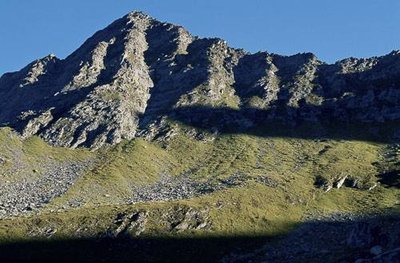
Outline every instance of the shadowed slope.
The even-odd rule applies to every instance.
[[[326,262],[353,262],[357,260],[365,260],[360,262],[400,262],[399,231],[399,215],[386,215],[361,218],[355,218],[337,215],[332,218],[306,222],[299,225],[287,234],[275,236],[249,236],[243,235],[219,237],[215,236],[190,238],[186,237],[152,237],[134,238],[129,231],[115,238],[107,237],[80,238],[74,239],[53,239],[30,241],[17,241],[0,244],[0,260],[37,260],[78,261],[135,262],[247,262],[251,261],[256,262],[264,261],[271,262],[318,262],[322,259]]]
[[[359,121],[355,121],[347,122],[337,118],[329,111],[319,107],[295,108],[290,108],[282,109],[278,118],[276,118],[276,110],[264,110],[252,108],[245,108],[240,110],[229,108],[219,108],[199,106],[181,107],[173,111],[169,116],[170,119],[200,129],[206,130],[211,133],[230,134],[246,134],[263,137],[283,137],[315,140],[316,139],[349,140],[369,141],[385,143],[393,143],[399,140],[398,129],[400,123],[396,122],[388,122],[384,123],[376,122],[371,122],[367,123]],[[300,117],[309,111],[316,112],[320,112],[320,119],[318,122],[305,120]]]

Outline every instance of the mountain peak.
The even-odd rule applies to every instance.
[[[370,122],[400,120],[400,111],[396,108],[400,103],[400,91],[394,87],[400,82],[400,62],[397,51],[392,52],[392,58],[382,57],[367,59],[347,59],[332,65],[321,63],[313,53],[304,53],[291,56],[283,56],[261,52],[254,54],[232,48],[222,39],[194,37],[182,27],[167,23],[160,22],[141,12],[135,11],[117,20],[104,29],[97,32],[66,59],[60,60],[51,55],[36,61],[18,72],[6,74],[0,78],[0,123],[13,127],[25,137],[37,135],[54,145],[73,147],[90,147],[95,149],[107,144],[115,144],[123,140],[143,136],[154,138],[162,134],[168,134],[169,124],[164,120],[179,116],[179,120],[191,124],[211,121],[213,109],[239,109],[232,115],[221,117],[215,126],[222,127],[228,123],[236,123],[236,127],[258,125],[270,119],[283,120],[288,123],[325,120]],[[205,113],[192,116],[190,109],[207,109]],[[247,116],[248,109],[257,114],[257,118]]]
[[[144,13],[139,11],[134,11],[129,13],[122,18],[125,18],[127,21],[127,25],[132,24],[133,24],[135,27],[144,29],[152,22],[156,20]]]
[[[151,19],[153,19],[150,16],[143,12],[141,11],[136,10],[129,12],[125,17],[134,19],[134,18]]]

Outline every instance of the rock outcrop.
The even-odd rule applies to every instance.
[[[13,127],[25,137],[37,135],[53,145],[72,147],[88,147],[96,149],[106,144],[115,144],[124,139],[131,139],[138,136],[166,116],[174,115],[176,109],[202,106],[210,109],[227,107],[238,110],[257,110],[263,121],[274,119],[292,122],[299,120],[316,122],[327,121],[385,122],[400,120],[400,51],[395,51],[385,56],[366,59],[349,58],[330,65],[320,61],[311,53],[283,56],[262,52],[253,54],[229,47],[225,41],[218,39],[204,39],[193,36],[182,27],[158,21],[140,12],[133,12],[116,21],[104,29],[96,33],[66,59],[59,59],[51,55],[33,62],[18,72],[4,74],[0,79],[0,125]],[[260,121],[260,117],[241,120],[241,126],[251,126]],[[186,117],[185,121],[191,122],[196,116]]]

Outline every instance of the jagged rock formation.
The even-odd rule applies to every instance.
[[[231,48],[221,39],[204,39],[193,36],[182,27],[157,21],[141,12],[133,12],[116,21],[106,28],[96,33],[67,58],[61,60],[51,55],[33,62],[18,72],[4,74],[0,79],[0,124],[16,128],[25,138],[36,134],[51,144],[62,146],[98,148],[105,144],[115,144],[124,139],[131,139],[144,133],[151,127],[157,131],[157,124],[178,109],[202,106],[210,108],[223,107],[238,109],[258,109],[266,119],[321,121],[332,120],[370,122],[380,122],[400,120],[400,51],[395,51],[385,56],[366,59],[347,58],[332,65],[325,64],[309,53],[290,56],[282,56],[265,52],[250,54],[244,51]],[[249,118],[243,125],[251,126],[259,120]]]

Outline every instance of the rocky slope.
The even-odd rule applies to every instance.
[[[88,147],[96,149],[106,144],[115,144],[123,140],[145,135],[152,137],[165,130],[164,124],[165,117],[177,118],[190,124],[200,121],[192,116],[199,109],[208,114],[218,108],[237,109],[236,114],[225,116],[222,124],[231,122],[238,118],[243,129],[275,119],[295,123],[299,121],[328,122],[336,121],[369,122],[395,121],[400,119],[400,51],[395,51],[385,56],[366,59],[349,58],[331,65],[321,62],[311,53],[283,56],[262,52],[253,54],[229,47],[225,41],[218,39],[204,39],[193,36],[182,27],[158,21],[140,12],[133,12],[114,22],[103,30],[97,32],[67,58],[59,59],[51,55],[33,62],[18,72],[4,74],[0,79],[0,124],[14,128],[25,137],[37,135],[53,145],[72,147]],[[250,111],[251,115],[241,114]]]
[[[369,59],[347,59],[328,66],[311,54],[300,54],[288,57],[264,52],[253,54],[231,48],[222,40],[197,38],[181,27],[157,21],[136,11],[116,21],[90,38],[70,56],[61,60],[51,55],[32,63],[20,71],[3,75],[0,81],[0,138],[0,260],[69,260],[203,262],[320,262],[322,257],[325,262],[399,262],[400,158],[399,127],[400,51]]]

